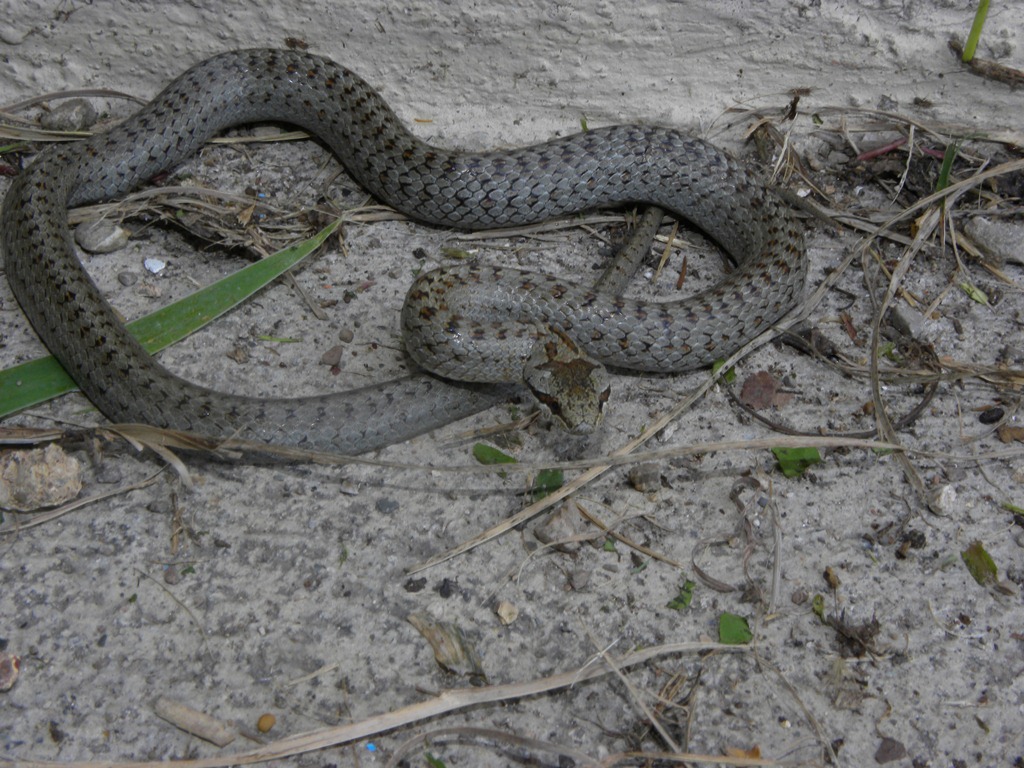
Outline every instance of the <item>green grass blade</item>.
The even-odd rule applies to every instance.
[[[949,186],[949,179],[953,164],[959,151],[960,146],[959,142],[954,142],[946,146],[943,159],[937,180],[935,191],[937,192]]]
[[[150,353],[154,353],[186,337],[248,298],[315,251],[340,226],[340,220],[336,220],[312,237],[244,268],[178,301],[129,324],[128,328]],[[0,418],[74,390],[77,386],[52,356],[34,360],[0,371]]]
[[[974,57],[984,23],[986,19],[989,4],[989,0],[980,0],[978,8],[962,54],[962,62],[969,63]]]
[[[958,154],[960,145],[959,142],[954,142],[946,146],[942,163],[939,172],[936,184],[936,192],[940,191],[948,187],[953,164]],[[942,210],[945,211],[946,201],[944,197],[941,202]]]

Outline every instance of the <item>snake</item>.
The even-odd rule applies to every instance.
[[[449,150],[428,144],[412,134],[376,90],[352,71],[325,57],[298,50],[253,49],[227,52],[202,61],[178,77],[137,113],[106,132],[44,150],[13,180],[0,211],[1,241],[9,287],[38,336],[95,406],[113,422],[140,423],[197,434],[356,455],[411,438],[500,403],[523,384],[522,362],[552,349],[551,337],[581,352],[568,364],[574,376],[590,365],[666,373],[693,370],[725,356],[776,323],[799,299],[807,269],[802,229],[779,195],[742,164],[712,144],[675,129],[640,125],[601,127],[527,147],[478,152]],[[291,123],[312,134],[333,151],[349,175],[374,197],[412,219],[435,227],[476,230],[521,226],[608,206],[651,204],[693,224],[718,243],[737,265],[714,286],[686,298],[661,302],[639,301],[549,275],[525,273],[505,266],[462,265],[422,273],[411,286],[401,316],[409,356],[426,370],[388,381],[339,392],[294,398],[260,398],[221,392],[186,381],[164,368],[132,336],[79,261],[68,227],[68,208],[118,197],[188,159],[210,139],[232,127],[258,122]],[[492,357],[514,335],[511,367]],[[508,331],[508,322],[529,326],[525,333]],[[486,373],[500,370],[501,385]]]

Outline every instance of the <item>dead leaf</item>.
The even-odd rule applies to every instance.
[[[481,681],[487,681],[478,654],[460,629],[450,622],[437,621],[422,613],[409,615],[407,620],[430,644],[438,664],[447,671]]]
[[[780,391],[782,385],[773,375],[766,371],[760,371],[747,378],[744,382],[739,395],[739,401],[753,410],[764,410],[771,407],[779,408],[783,407],[791,401],[793,394]]]
[[[1015,442],[1024,442],[1024,427],[1020,427],[1004,425],[997,430],[997,434],[1001,442],[1006,443]]]

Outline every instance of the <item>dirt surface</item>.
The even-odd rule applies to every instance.
[[[442,689],[520,683],[568,672],[569,688],[473,706],[278,762],[291,765],[383,765],[404,753],[409,765],[426,765],[428,752],[450,766],[611,764],[630,751],[747,755],[799,765],[1011,766],[1024,762],[1024,527],[1008,505],[1024,506],[1019,404],[1024,362],[1019,171],[999,175],[960,198],[916,252],[880,329],[881,382],[876,403],[869,373],[873,318],[914,234],[904,221],[870,242],[863,234],[934,191],[945,146],[964,137],[951,181],[1019,160],[1021,92],[961,69],[946,47],[950,34],[966,35],[974,11],[965,5],[770,3],[644,3],[621,7],[479,3],[464,9],[421,2],[386,11],[368,3],[273,4],[25,3],[8,10],[0,30],[0,102],[6,105],[56,90],[115,88],[146,99],[179,70],[220,50],[301,38],[312,50],[345,62],[376,84],[422,137],[445,145],[475,147],[530,142],[613,121],[657,122],[693,129],[770,173],[785,140],[780,185],[840,219],[825,220],[807,211],[809,321],[839,354],[829,361],[774,343],[739,362],[734,390],[774,423],[821,436],[874,430],[883,408],[907,456],[807,438],[823,459],[798,477],[786,477],[764,443],[788,438],[751,417],[718,384],[642,447],[660,454],[599,473],[545,513],[460,556],[414,574],[409,571],[530,506],[535,472],[461,472],[479,441],[495,445],[533,468],[607,456],[640,435],[707,381],[709,373],[657,378],[614,374],[615,400],[599,435],[573,442],[545,421],[493,432],[535,408],[525,399],[367,458],[411,466],[235,466],[186,455],[189,485],[159,457],[105,437],[66,445],[83,470],[80,498],[105,497],[55,520],[5,512],[0,537],[0,651],[20,657],[20,679],[0,697],[0,757],[6,760],[112,761],[220,758],[298,733],[342,726],[433,699]],[[467,240],[401,220],[356,221],[300,272],[160,356],[166,366],[202,384],[252,394],[321,392],[382,380],[408,369],[398,334],[398,308],[414,271],[444,262],[443,248],[583,277],[596,273],[625,231],[621,214],[610,222],[516,237]],[[251,195],[285,211],[338,210],[366,202],[322,147],[304,142],[209,147],[168,181]],[[142,315],[244,264],[247,256],[136,217],[124,249],[87,259],[90,271],[126,318]],[[635,292],[671,297],[686,253],[686,292],[715,280],[721,261],[699,236],[684,229],[660,277],[649,268]],[[240,735],[222,750],[175,727],[154,713],[159,696],[205,711]],[[993,7],[979,54],[1021,67],[1020,2]],[[84,398],[73,394],[6,420],[2,426],[75,427],[105,424]],[[0,336],[5,366],[43,353],[4,281],[0,281]],[[473,654],[443,671],[411,615],[454,626]],[[574,678],[611,657],[678,643],[703,643],[597,679]],[[714,646],[725,613],[745,617],[754,641],[733,653]],[[212,223],[269,247],[274,232],[243,226],[243,206],[225,209]],[[961,552],[988,552],[999,570],[986,585],[972,579]],[[995,243],[991,225],[1009,226],[1007,257],[978,259],[969,246]],[[131,112],[126,100],[100,96],[101,123]],[[689,579],[696,583],[688,607],[669,606]],[[777,133],[744,141],[762,115]],[[910,214],[926,232],[933,205]],[[7,153],[0,161],[12,170],[30,156]],[[265,712],[277,718],[268,734],[256,728]],[[324,353],[341,345],[337,366],[323,364]],[[167,263],[157,274],[143,266],[153,256]],[[786,120],[795,89],[807,89]],[[868,157],[901,137],[906,145]],[[35,121],[38,105],[14,113]]]

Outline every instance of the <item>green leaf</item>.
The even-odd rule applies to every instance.
[[[730,368],[722,375],[722,380],[730,384],[735,382],[737,375],[734,368]],[[718,360],[713,363],[712,373],[717,375],[718,371],[725,365],[725,360]]]
[[[1001,506],[1006,510],[1010,512],[1019,517],[1024,518],[1024,507],[1018,506],[1008,502],[1003,502]]]
[[[442,255],[446,258],[457,260],[468,260],[473,258],[473,256],[469,251],[453,247],[442,247],[441,250]]]
[[[616,542],[614,538],[610,537],[606,537],[602,547],[603,551],[608,552],[616,552]]]
[[[753,636],[746,618],[732,613],[725,612],[720,615],[719,620],[719,642],[729,645],[741,645],[749,643]]]
[[[429,768],[446,768],[446,764],[441,760],[433,756],[431,753],[427,752],[424,756],[425,759]]]
[[[564,472],[560,469],[545,469],[538,473],[534,481],[532,489],[532,495],[535,502],[547,496],[559,488],[564,484]]]
[[[823,622],[825,621],[825,600],[824,596],[818,593],[813,596],[811,604],[812,610],[819,619]]]
[[[128,324],[128,328],[150,353],[154,353],[184,338],[247,299],[316,250],[341,225],[338,219],[311,238],[252,264],[200,290],[181,300]],[[0,418],[74,390],[77,386],[53,357],[44,357],[0,371]]]
[[[495,465],[517,463],[515,458],[504,453],[495,447],[482,443],[476,443],[472,449],[472,453],[475,459],[480,463],[484,465]],[[498,476],[504,479],[507,478],[507,473],[503,471],[498,471]]]
[[[680,587],[677,596],[672,599],[666,606],[668,609],[681,612],[689,607],[692,601],[694,588],[696,585],[694,581],[687,579]]]
[[[772,452],[775,456],[783,473],[787,477],[797,477],[804,473],[809,467],[821,462],[821,457],[819,451],[811,446],[803,448],[771,448]]]
[[[883,344],[879,345],[879,354],[894,362],[899,362],[899,357],[896,353],[896,345],[892,342],[888,342]]]
[[[986,293],[969,282],[964,281],[959,284],[959,286],[969,298],[977,303],[987,306],[989,305],[989,300]]]
[[[495,447],[482,443],[476,443],[472,449],[472,453],[475,459],[481,464],[486,465],[518,463],[515,458],[504,453]]]
[[[961,557],[971,575],[977,583],[983,586],[996,583],[998,576],[998,571],[993,559],[984,548],[981,542],[976,540],[961,553]]]
[[[45,357],[29,361],[0,371],[0,419],[11,414],[69,392],[75,391],[77,386],[54,357]]]

